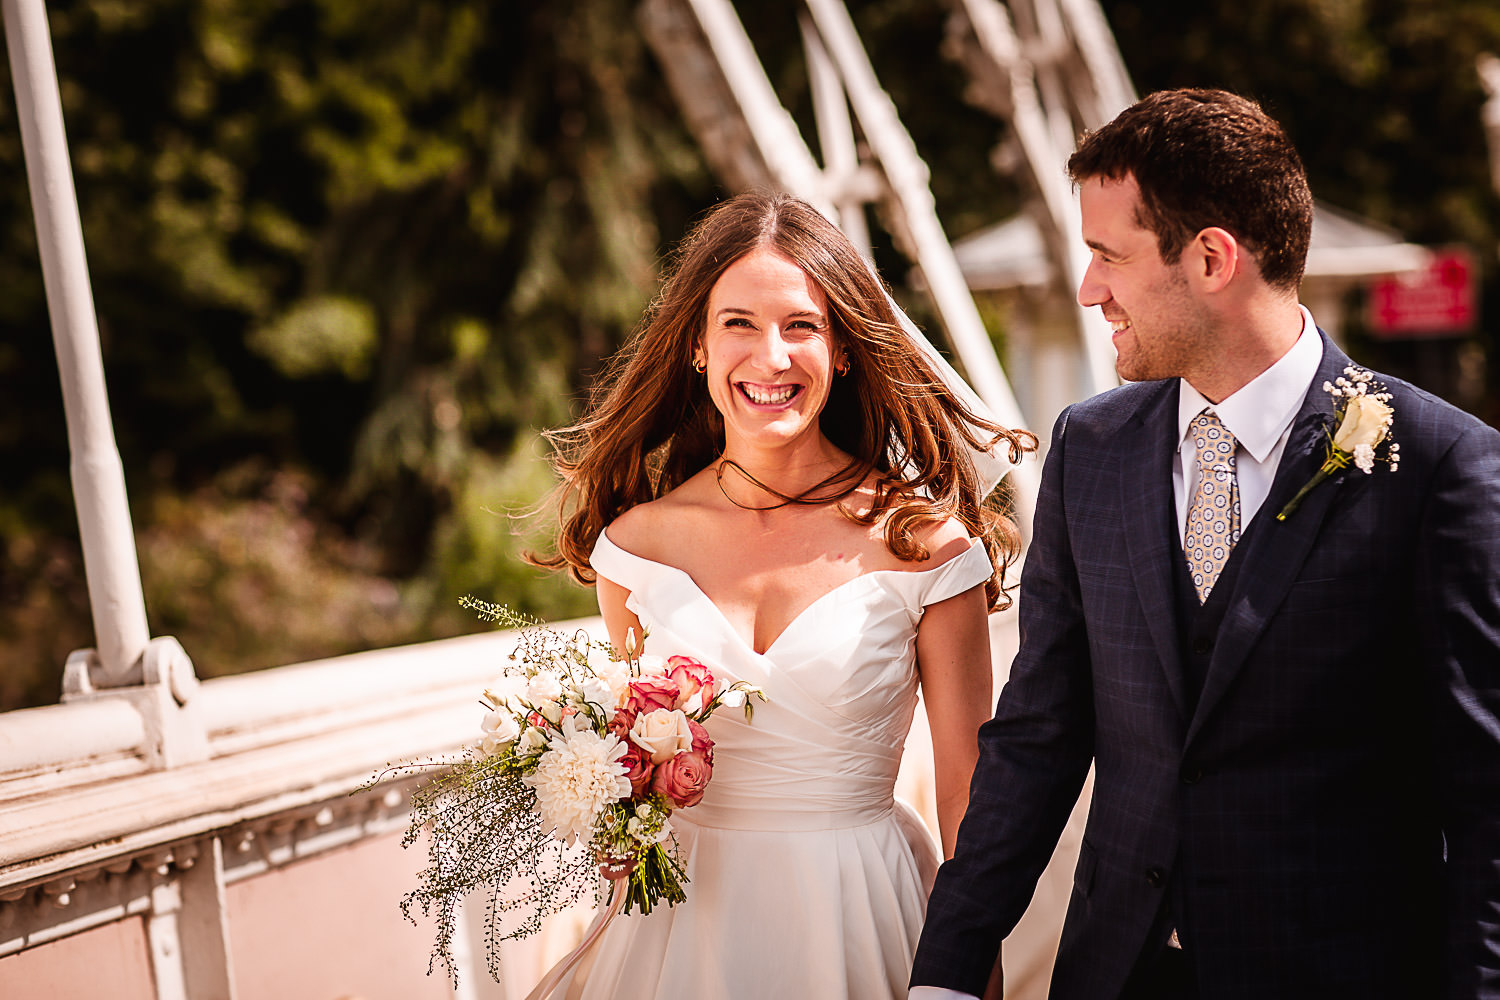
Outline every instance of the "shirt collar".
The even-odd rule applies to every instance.
[[[1305,306],[1299,306],[1303,324],[1299,337],[1282,357],[1258,376],[1220,403],[1212,404],[1185,380],[1179,380],[1179,444],[1186,436],[1190,422],[1206,407],[1213,409],[1226,429],[1257,462],[1264,462],[1294,419],[1322,360],[1323,346],[1313,318]]]

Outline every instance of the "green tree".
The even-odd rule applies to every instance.
[[[450,605],[467,589],[552,616],[587,610],[592,598],[558,579],[511,569],[522,539],[492,526],[508,524],[501,505],[527,506],[539,495],[537,429],[566,422],[588,373],[625,338],[653,291],[662,231],[675,235],[713,191],[622,0],[584,0],[566,5],[320,0],[76,0],[50,7],[52,29],[120,445],[130,484],[153,626],[217,654],[209,673],[477,627]],[[64,433],[12,97],[0,99],[0,272],[12,280],[1,310],[1,439],[19,487],[0,500],[9,564],[0,573],[0,593],[28,609],[0,616],[0,637],[31,670],[12,670],[3,702],[49,700],[64,651],[90,642],[78,576]],[[402,583],[398,615],[373,600],[370,627],[345,625],[350,599],[320,609],[317,594],[275,574],[282,572],[352,581]],[[240,546],[272,551],[304,526],[317,565],[253,559],[263,593],[245,594],[223,573],[176,578],[185,566],[233,566]],[[251,628],[232,647],[213,638],[261,615],[262,600],[319,623],[327,639],[300,653]],[[197,539],[201,559],[161,539],[167,525],[176,539]],[[226,511],[262,528],[247,533],[221,524]],[[37,587],[49,564],[68,587]],[[284,626],[279,632],[316,635],[318,628]],[[306,497],[286,502],[287,482]]]
[[[589,611],[592,594],[519,564],[519,550],[545,541],[536,521],[519,518],[550,486],[539,430],[566,422],[604,358],[626,338],[656,287],[659,260],[695,215],[722,194],[689,137],[626,0],[129,0],[55,0],[49,12],[109,380],[154,631],[179,637],[206,676],[479,628],[454,602],[468,591],[551,618]],[[1259,97],[1288,127],[1307,160],[1318,196],[1394,225],[1420,242],[1466,241],[1482,251],[1494,302],[1498,207],[1487,180],[1473,55],[1500,48],[1500,13],[1490,0],[1277,0],[1234,7],[1110,0],[1103,3],[1138,86],[1221,85]],[[0,708],[53,700],[65,654],[92,642],[69,485],[65,430],[8,71],[0,83],[0,448],[7,465],[0,505]],[[953,238],[1013,213],[1022,192],[989,163],[1004,126],[964,103],[962,72],[940,56],[947,6],[924,0],[850,0],[871,59],[929,165],[939,213]],[[737,4],[775,87],[817,148],[794,4]],[[894,283],[904,280],[905,264],[878,232],[876,258]]]

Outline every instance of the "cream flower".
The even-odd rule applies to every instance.
[[[668,671],[668,664],[665,658],[651,654],[641,654],[637,661],[642,676],[665,675]]]
[[[611,706],[617,705],[626,691],[631,675],[629,664],[622,660],[602,659],[590,664],[597,679],[607,685],[610,693],[609,702]]]
[[[637,717],[630,733],[630,739],[649,753],[653,764],[659,764],[692,747],[693,735],[686,715],[679,709],[656,709]]]
[[[482,736],[480,745],[483,752],[488,755],[495,755],[505,746],[515,741],[521,735],[521,728],[517,720],[509,711],[493,710],[486,713],[481,723]]]
[[[540,728],[533,726],[527,728],[520,737],[518,744],[519,751],[524,754],[534,754],[539,753],[547,747],[547,736]]]
[[[1354,455],[1362,446],[1372,449],[1384,439],[1391,425],[1393,414],[1391,406],[1374,396],[1360,394],[1348,398],[1342,421],[1334,436],[1334,447]],[[1363,471],[1370,471],[1362,465]]]
[[[601,736],[589,729],[564,732],[550,741],[534,772],[521,779],[536,791],[538,812],[544,828],[550,828],[570,845],[590,838],[600,812],[610,803],[630,797],[631,787],[625,776],[625,767],[617,761],[628,749],[612,733]]]
[[[574,699],[578,705],[591,704],[602,707],[607,721],[613,715],[616,702],[614,691],[608,682],[598,677],[589,677],[574,687]]]
[[[541,707],[545,702],[554,701],[562,695],[562,687],[558,678],[550,673],[543,671],[535,674],[526,682],[526,698],[534,706]]]

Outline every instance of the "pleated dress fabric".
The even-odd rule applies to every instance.
[[[685,654],[706,663],[720,679],[752,681],[768,693],[748,725],[740,711],[721,708],[707,725],[716,743],[713,777],[702,802],[671,817],[689,878],[686,903],[617,918],[559,995],[574,1000],[742,1000],[777,997],[864,1000],[903,999],[938,855],[935,840],[915,812],[892,795],[901,755],[917,701],[916,629],[925,608],[986,581],[992,568],[982,543],[930,570],[869,572],[828,592],[797,616],[763,654],[755,652],[684,571],[628,553],[602,533],[590,559],[597,573],[631,591],[627,604],[649,632],[646,651],[663,656]]]

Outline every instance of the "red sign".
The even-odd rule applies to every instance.
[[[1475,266],[1472,255],[1463,247],[1435,251],[1426,269],[1375,279],[1369,287],[1368,318],[1371,335],[1388,339],[1451,336],[1471,332],[1477,318]]]

